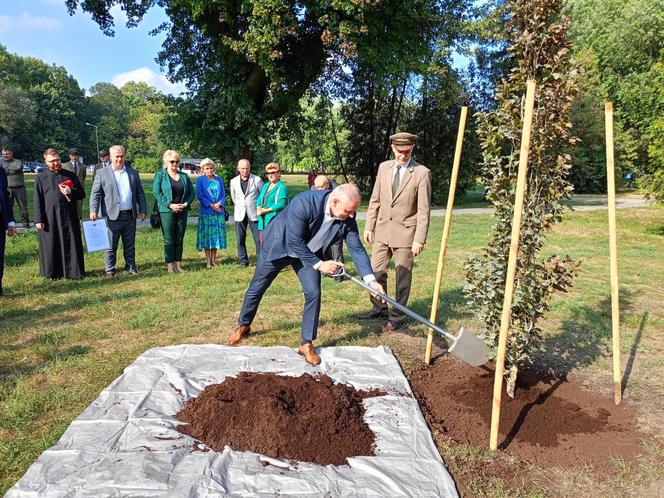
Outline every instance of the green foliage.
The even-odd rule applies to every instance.
[[[147,157],[143,156],[135,157],[131,161],[131,166],[135,169],[141,173],[154,173],[162,168],[161,154],[157,156],[153,156]]]
[[[642,175],[641,185],[654,194],[658,189],[655,184],[649,184],[658,177],[662,164],[657,158],[662,145],[657,140],[660,136],[656,122],[664,112],[664,79],[658,66],[662,64],[664,52],[664,0],[566,0],[566,11],[572,19],[570,34],[576,54],[590,48],[596,56],[596,65],[602,87],[594,86],[613,103],[616,114],[616,151],[618,155],[618,163],[626,171],[630,170]]]
[[[86,146],[89,133],[84,124],[86,120],[86,103],[83,91],[63,67],[50,66],[37,59],[10,54],[0,44],[0,82],[2,86],[4,105],[13,107],[3,117],[2,132],[5,140],[13,142],[17,148],[18,156],[30,159],[39,158],[45,148],[51,146],[63,151],[72,146],[81,147],[84,155],[92,154],[93,149]],[[22,111],[27,114],[21,116]]]
[[[496,111],[477,114],[483,155],[482,176],[488,188],[487,197],[495,208],[495,221],[488,245],[481,256],[470,257],[465,266],[467,282],[464,292],[469,303],[479,314],[484,326],[481,332],[490,345],[497,347],[510,245],[522,123],[522,99],[528,79],[534,79],[537,85],[527,178],[527,190],[524,204],[506,363],[508,393],[513,394],[519,367],[532,361],[534,351],[541,345],[541,333],[538,322],[548,309],[548,304],[555,291],[564,291],[571,286],[577,265],[572,259],[553,255],[545,259],[541,255],[546,232],[561,219],[564,208],[560,201],[571,194],[572,188],[567,179],[571,157],[563,152],[576,142],[569,132],[571,125],[568,116],[572,100],[576,92],[576,72],[569,60],[569,44],[566,35],[569,20],[560,15],[561,0],[511,0],[508,4],[510,18],[507,27],[510,53],[519,61],[499,87]]]
[[[609,100],[606,89],[602,82],[598,66],[597,57],[592,48],[586,47],[575,54],[575,61],[580,69],[578,92],[571,109],[572,132],[577,136],[578,142],[571,152],[571,160],[570,181],[577,193],[606,193],[607,186],[606,173],[605,125],[604,114],[604,104]],[[621,119],[614,119],[614,130],[616,179],[618,183],[625,173],[633,171],[637,145],[632,135],[624,130]]]
[[[307,95],[300,101],[300,110],[289,119],[280,130],[275,145],[274,160],[280,163],[282,168],[287,171],[307,172],[311,170],[322,171],[332,175],[344,175],[345,169],[345,152],[347,147],[348,131],[345,127],[340,117],[341,104],[335,109],[329,99],[318,96]]]

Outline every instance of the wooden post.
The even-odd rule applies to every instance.
[[[621,385],[621,364],[619,302],[619,289],[617,257],[616,213],[615,204],[615,180],[614,157],[613,110],[612,102],[607,102],[605,108],[606,152],[609,232],[611,300],[612,304],[612,335],[613,359],[614,401],[616,405],[620,404],[622,398]]]
[[[438,304],[444,267],[444,261],[450,230],[457,181],[463,142],[468,106],[462,106],[461,111],[451,178],[446,210],[443,232],[439,254],[436,278],[432,303],[430,318],[430,322],[435,324],[438,311]],[[429,327],[425,355],[425,363],[430,365],[434,330]]]
[[[507,341],[511,318],[511,311],[520,235],[522,213],[526,186],[529,146],[534,104],[535,89],[536,85],[534,80],[528,80],[527,85],[526,100],[520,151],[517,183],[512,228],[510,250],[506,277],[505,288],[495,372],[490,438],[490,449],[494,452],[497,448],[497,444],[500,415],[502,388]]]

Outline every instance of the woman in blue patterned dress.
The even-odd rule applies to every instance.
[[[224,210],[224,205],[226,198],[223,180],[215,174],[215,164],[211,159],[207,158],[202,161],[200,165],[204,174],[196,180],[196,191],[200,204],[197,237],[197,250],[204,250],[206,257],[206,267],[211,268],[216,266],[217,249],[226,249],[226,232]]]

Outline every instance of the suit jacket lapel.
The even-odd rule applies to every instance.
[[[411,168],[410,170],[410,166],[404,173],[398,189],[396,194],[393,199],[393,204],[396,199],[397,199],[411,179],[413,174]]]

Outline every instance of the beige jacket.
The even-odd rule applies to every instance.
[[[380,164],[367,212],[365,229],[373,231],[375,240],[393,247],[411,247],[414,241],[424,244],[426,241],[430,217],[431,197],[431,173],[429,169],[411,159],[410,163],[402,178],[399,188],[393,200],[392,197],[392,180],[394,161],[386,161]]]

